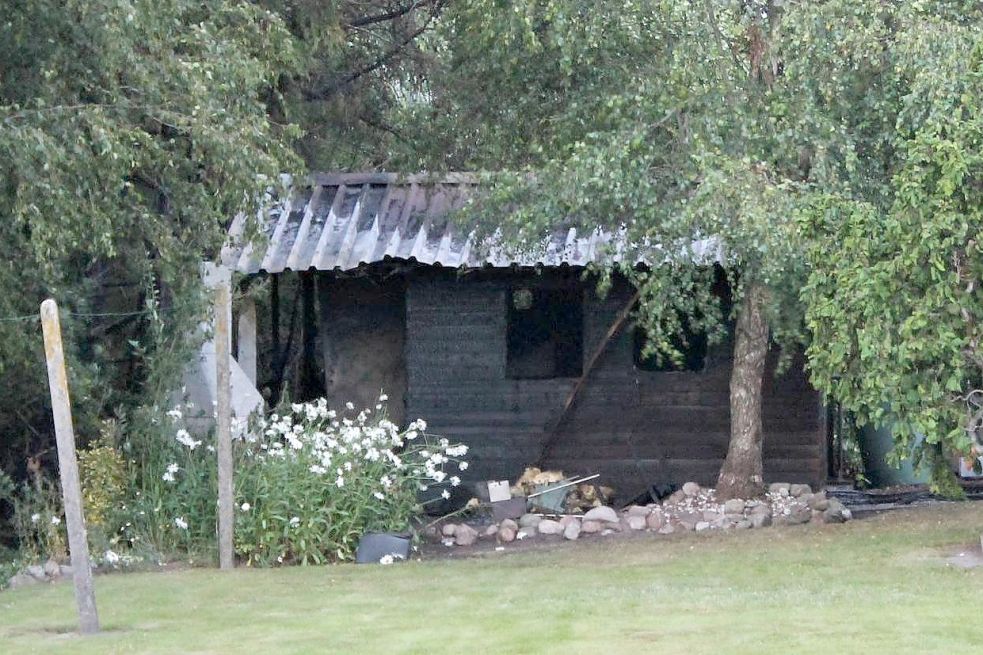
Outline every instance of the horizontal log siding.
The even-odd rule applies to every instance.
[[[573,382],[566,380],[508,380],[505,376],[506,354],[506,282],[499,280],[473,281],[448,274],[412,277],[408,285],[406,310],[407,330],[406,352],[407,372],[407,416],[426,418],[430,432],[465,442],[470,446],[468,480],[514,478],[538,455],[545,423],[562,403]]]
[[[433,273],[411,277],[407,287],[406,319],[407,417],[425,417],[434,433],[467,443],[471,448],[467,480],[514,478],[536,459],[546,438],[545,428],[555,421],[576,379],[506,380],[506,294],[510,280],[505,276],[461,277]],[[706,485],[714,482],[729,440],[729,343],[712,351],[705,372],[644,372],[633,367],[631,334],[627,329],[608,346],[560,427],[547,464],[571,474],[598,472],[624,496],[643,490],[647,484],[695,480]],[[819,395],[809,387],[800,361],[779,377],[772,376],[777,358],[772,355],[764,390],[765,470],[767,479],[819,483],[824,476],[824,431]],[[597,299],[590,285],[584,287],[584,357],[587,361],[630,296],[628,289],[616,288],[605,299]],[[549,272],[536,279],[538,284],[553,284]]]

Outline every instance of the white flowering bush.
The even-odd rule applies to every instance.
[[[128,549],[146,549],[148,556],[165,559],[177,554],[199,557],[211,556],[215,551],[217,512],[217,462],[212,437],[193,436],[189,428],[190,424],[212,414],[186,401],[163,413],[158,412],[142,419],[138,425],[132,425],[130,439],[123,445],[133,464],[132,484],[128,493],[127,512],[105,547],[123,553]]]
[[[237,512],[235,535],[236,552],[250,564],[315,563],[352,559],[359,536],[369,531],[408,532],[412,517],[421,512],[420,493],[441,486],[444,499],[450,495],[446,487],[460,484],[458,473],[468,466],[462,459],[468,448],[427,434],[424,420],[414,421],[403,431],[385,417],[384,395],[374,410],[356,411],[350,402],[341,414],[329,409],[325,400],[291,405],[289,412],[274,414],[259,424],[254,436],[245,438],[240,444],[235,475]]]
[[[405,532],[410,529],[413,516],[423,511],[422,495],[449,497],[448,488],[460,484],[459,473],[467,468],[466,447],[427,434],[425,421],[414,421],[403,431],[386,418],[384,395],[374,409],[358,411],[350,403],[338,412],[328,408],[325,399],[290,406],[287,410],[256,422],[249,430],[239,429],[233,447],[236,502],[235,545],[238,556],[248,564],[262,566],[289,563],[317,563],[352,559],[359,536],[370,531]],[[159,421],[166,434],[141,456],[141,486],[133,492],[132,513],[110,548],[142,545],[165,557],[182,552],[197,557],[214,553],[216,539],[217,463],[212,437],[194,436],[186,425],[194,410],[186,404],[170,409]]]

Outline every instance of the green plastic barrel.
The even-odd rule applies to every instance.
[[[892,432],[893,426],[887,426],[878,428],[868,425],[861,429],[859,437],[860,445],[866,476],[873,486],[880,488],[899,485],[921,484],[929,482],[929,474],[921,468],[916,470],[910,458],[903,460],[898,468],[887,462],[887,455],[893,448],[894,441]]]

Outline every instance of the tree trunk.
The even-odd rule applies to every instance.
[[[764,312],[766,291],[762,286],[752,283],[746,290],[737,321],[730,391],[731,434],[728,453],[720,472],[717,485],[718,499],[751,498],[763,493],[762,431],[762,387],[769,342],[769,332]]]

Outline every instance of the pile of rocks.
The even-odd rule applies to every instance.
[[[842,523],[852,518],[851,512],[838,500],[827,496],[825,491],[814,492],[807,484],[772,483],[763,498],[746,500],[736,498],[718,503],[714,489],[702,487],[694,482],[689,482],[661,503],[630,506],[619,512],[608,506],[594,507],[581,516],[549,517],[537,514],[525,514],[516,521],[509,519],[479,528],[465,523],[447,523],[442,526],[440,537],[446,546],[470,546],[480,539],[493,539],[501,544],[541,536],[558,536],[573,541],[584,535],[605,535],[622,532],[645,531],[668,534],[680,531],[696,531],[761,528],[773,525],[782,526],[810,523]]]
[[[689,481],[661,505],[670,525],[695,530],[736,528],[740,529],[759,528],[771,525],[796,525],[813,521],[825,523],[840,523],[852,518],[851,512],[838,499],[827,497],[825,490],[814,493],[808,484],[772,483],[762,499],[731,499],[721,503],[716,500],[715,491]]]
[[[64,578],[71,579],[73,571],[71,566],[64,565],[60,565],[54,559],[50,559],[42,565],[30,565],[9,579],[8,588],[13,589],[49,582],[54,582]]]

